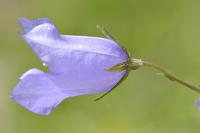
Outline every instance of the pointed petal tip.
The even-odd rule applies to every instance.
[[[26,109],[31,112],[38,115],[45,116],[50,115],[54,108],[56,108],[56,107],[58,104],[47,107],[43,108],[45,107],[36,107],[36,108],[29,103],[31,105],[24,105],[27,104],[28,101],[23,101],[22,98],[24,96],[20,96],[20,94],[18,95],[19,94],[15,94],[14,90],[12,94],[10,97],[12,100]]]
[[[22,28],[26,33],[30,31],[37,26],[43,24],[48,23],[49,24],[53,24],[52,21],[46,18],[42,18],[33,20],[30,20],[24,17],[20,18],[19,17],[18,21],[20,24]]]
[[[32,75],[41,74],[42,73],[39,69],[35,68],[33,68],[29,70],[23,74],[22,75],[19,79],[21,80],[28,75]]]
[[[13,93],[10,97],[13,101],[20,105],[29,111],[35,114],[43,116],[47,116],[51,114],[52,111],[55,107],[54,106],[49,108],[43,109],[45,108],[38,109],[34,109],[30,107],[24,106],[24,104],[16,97],[18,96],[14,94],[14,91]]]
[[[56,27],[52,24],[46,23],[39,25],[35,27],[25,34],[24,33],[23,38],[26,42],[28,40],[32,40],[32,41],[44,44],[47,43],[47,40],[52,41],[54,38],[54,40],[59,39],[60,39],[60,36],[58,32]]]
[[[44,73],[41,71],[35,68],[36,69],[32,69],[27,72],[22,76],[20,81],[14,89],[10,97],[12,99],[17,103],[25,108],[30,111],[36,114],[41,115],[49,115],[54,108],[64,100],[67,96],[61,92],[60,93],[60,88],[57,87],[52,81],[49,77],[49,76]]]

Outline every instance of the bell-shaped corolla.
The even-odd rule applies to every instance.
[[[21,76],[19,82],[14,89],[11,96],[13,100],[25,108],[34,113],[42,115],[46,115],[50,114],[52,110],[60,103],[65,99],[70,97],[87,94],[91,94],[102,93],[106,92],[110,90],[117,85],[120,80],[126,75],[127,71],[125,70],[117,72],[110,72],[105,69],[112,67],[117,64],[128,60],[128,56],[122,47],[112,40],[104,38],[96,37],[85,36],[63,35],[59,34],[58,31],[54,25],[51,20],[43,18],[35,20],[31,20],[24,18],[20,18],[19,22],[25,32],[22,37],[32,49],[43,63],[48,67],[48,72],[44,72],[36,68],[32,68]]]

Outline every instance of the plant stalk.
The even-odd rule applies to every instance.
[[[165,77],[172,81],[176,82],[194,91],[198,93],[200,93],[200,87],[195,86],[186,82],[186,81],[180,79],[166,71],[165,69],[156,64],[146,61],[141,60],[143,61],[142,62],[143,66],[145,66],[153,68],[157,70],[162,73]]]

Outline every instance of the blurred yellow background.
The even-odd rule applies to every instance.
[[[160,76],[156,75],[156,71],[144,68],[137,71],[132,72],[128,79],[124,82],[113,92],[98,102],[92,100],[101,95],[87,95],[68,99],[63,102],[54,110],[50,116],[39,116],[29,112],[11,100],[9,96],[13,88],[18,82],[18,78],[27,70],[34,67],[45,69],[40,61],[29,47],[16,32],[20,30],[17,18],[26,17],[31,19],[49,17],[56,25],[60,33],[65,34],[96,36],[102,36],[100,32],[96,30],[96,24],[105,25],[117,40],[126,47],[133,57],[145,59],[160,64],[183,79],[195,84],[200,85],[200,1],[196,0],[125,0],[121,1],[117,0],[0,0],[0,133],[102,133],[175,133],[179,132],[184,133],[200,133],[200,112],[195,105],[199,95],[194,93],[183,86],[173,83]]]

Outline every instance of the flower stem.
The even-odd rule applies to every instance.
[[[170,80],[178,83],[184,86],[185,86],[190,89],[198,93],[200,93],[200,87],[195,86],[190,84],[185,81],[180,79],[173,75],[169,73],[163,68],[156,64],[146,61],[141,60],[144,67],[145,66],[150,67],[155,69],[161,72],[164,76]]]
[[[176,82],[190,89],[195,92],[200,93],[200,87],[195,86],[190,84],[185,81],[180,79],[166,71],[165,69],[158,65],[150,62],[139,59],[132,58],[134,59],[130,59],[127,61],[117,64],[116,65],[106,69],[107,71],[112,72],[117,72],[125,70],[127,70],[127,73],[125,75],[115,87],[105,93],[100,97],[94,100],[97,101],[100,99],[101,99],[115,89],[116,87],[117,86],[126,78],[131,70],[137,70],[137,69],[142,67],[144,66],[153,68],[162,73],[164,77],[165,76],[168,79],[172,81]]]

